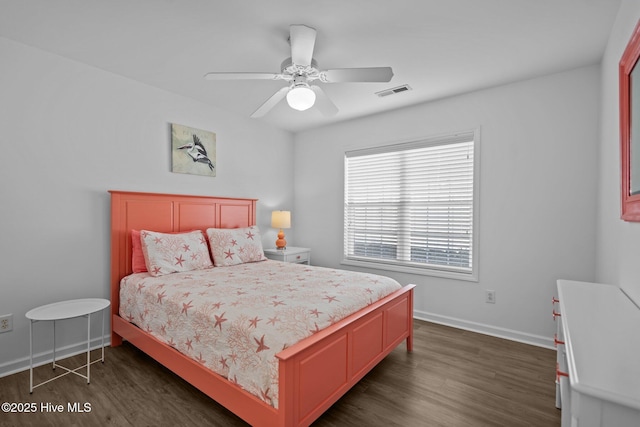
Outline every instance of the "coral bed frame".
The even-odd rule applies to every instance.
[[[407,352],[413,349],[413,285],[408,285],[379,301],[277,354],[279,361],[279,401],[276,409],[195,361],[155,338],[119,316],[119,285],[121,278],[131,273],[131,229],[148,229],[161,232],[184,231],[211,228],[234,228],[255,225],[257,200],[249,199],[111,191],[111,272],[112,346],[120,345],[123,339],[128,341],[244,420],[251,425],[284,427],[309,425],[323,413],[398,345],[406,341]]]

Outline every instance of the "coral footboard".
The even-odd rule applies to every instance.
[[[396,292],[279,353],[279,407],[276,409],[193,360],[150,335],[117,315],[113,315],[112,324],[113,330],[112,345],[117,345],[125,339],[253,426],[273,426],[284,427],[309,425],[323,413],[398,345],[406,340],[407,351],[412,351],[413,341],[413,285],[407,285]]]
[[[407,285],[402,289],[336,324],[281,352],[276,356],[280,359],[279,378],[280,396],[277,426],[305,426],[310,424],[323,413],[398,345],[406,340],[407,351],[412,351],[413,343],[413,285]]]

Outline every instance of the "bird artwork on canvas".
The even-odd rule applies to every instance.
[[[204,146],[201,142],[197,135],[193,134],[193,142],[178,147],[178,149],[185,150],[186,154],[195,162],[199,162],[208,165],[208,166],[212,172],[214,170],[214,166],[210,159],[207,156],[207,152]]]
[[[208,176],[212,177],[216,177],[216,134],[212,132],[193,128],[177,124],[171,124],[172,153],[172,172],[179,173]]]

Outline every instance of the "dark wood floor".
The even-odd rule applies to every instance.
[[[316,422],[314,426],[351,426],[356,427],[389,426],[560,426],[560,411],[555,408],[555,351],[416,320],[414,353],[407,353],[403,345],[395,350]],[[106,362],[92,365],[90,386],[80,377],[70,375],[37,388],[31,396],[28,391],[29,375],[28,371],[0,378],[0,402],[37,403],[37,413],[0,413],[0,426],[224,426],[247,426],[244,422],[127,343],[119,347],[106,349]],[[35,369],[35,382],[49,378],[52,372],[49,364]],[[44,413],[41,406],[48,403],[65,407],[62,413]],[[70,413],[68,407],[75,404],[83,408],[88,402],[90,411]],[[82,365],[83,358],[77,356],[64,361],[73,366]]]

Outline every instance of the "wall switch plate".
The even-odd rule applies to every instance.
[[[11,314],[6,314],[8,315],[4,315],[0,316],[0,333],[8,332],[12,330],[13,326],[13,315]]]
[[[485,290],[485,302],[488,303],[495,304],[496,302],[496,291],[494,290]]]

